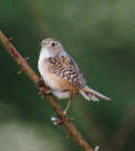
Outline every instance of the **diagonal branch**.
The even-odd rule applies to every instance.
[[[63,123],[62,123],[63,125],[70,134],[70,136],[72,136],[78,145],[82,147],[85,151],[95,151],[92,148],[86,141],[79,132],[71,121],[72,120],[68,120],[68,118],[64,116],[63,112],[62,111],[57,103],[55,98],[53,96],[49,95],[47,95],[47,92],[48,90],[46,86],[40,87],[38,87],[37,83],[39,82],[40,78],[33,70],[28,64],[26,60],[21,56],[17,50],[6,36],[0,30],[0,40],[1,42],[8,52],[14,59],[18,64],[20,66],[24,73],[26,73],[28,77],[30,78],[37,87],[41,93],[51,106],[59,117],[62,119]]]

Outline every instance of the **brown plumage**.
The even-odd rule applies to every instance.
[[[38,63],[38,68],[42,77],[46,84],[47,85],[51,88],[53,94],[59,98],[61,99],[66,98],[70,98],[75,95],[80,94],[86,98],[88,100],[96,101],[100,100],[98,98],[106,100],[112,100],[108,97],[107,97],[96,91],[91,88],[88,87],[83,76],[83,75],[78,66],[73,59],[73,58],[68,55],[61,43],[53,39],[46,39],[44,40],[43,40],[41,45],[42,47]]]
[[[78,67],[73,60],[73,59],[66,56],[55,56],[57,57],[52,57],[48,58],[49,68],[50,66],[50,72],[55,74],[59,77],[69,82],[73,85],[78,89],[80,89],[84,87],[85,85],[85,81],[81,72]]]

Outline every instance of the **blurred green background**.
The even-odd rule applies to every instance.
[[[83,135],[92,146],[99,145],[101,151],[135,151],[135,63],[135,1],[131,0],[73,0],[59,0],[55,1],[51,0],[21,0],[0,0],[0,29],[9,37],[13,38],[12,42],[24,57],[30,57],[29,63],[37,73],[37,62],[40,48],[39,44],[42,39],[49,37],[54,37],[62,42],[66,49],[75,59],[83,71],[89,85],[95,89],[113,98],[114,102],[88,102],[79,96],[74,98],[72,107],[68,115],[75,118],[74,122],[76,126]],[[20,69],[7,53],[4,48],[0,45],[0,128],[0,151],[46,151],[81,150],[72,140],[68,138],[66,133],[62,126],[54,126],[50,120],[50,117],[54,116],[54,112],[45,100],[44,102],[39,95],[37,90],[29,79],[23,74],[18,74]],[[65,99],[59,102],[63,109],[67,102]]]

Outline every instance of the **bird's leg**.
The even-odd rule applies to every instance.
[[[40,89],[40,93],[45,86],[46,89],[46,94],[50,94],[51,93],[51,89],[45,85],[45,84],[44,80],[40,77],[39,82],[38,80],[37,85]]]
[[[71,107],[72,101],[71,96],[68,101],[67,105],[63,112],[64,114],[65,115],[66,115],[70,107]]]
[[[44,80],[40,77],[39,81],[37,82],[37,86],[40,87],[44,87],[45,85]]]

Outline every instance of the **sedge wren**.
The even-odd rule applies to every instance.
[[[111,98],[107,97],[87,86],[87,85],[82,73],[74,60],[65,50],[62,44],[59,42],[53,39],[49,38],[45,39],[41,42],[41,49],[39,58],[38,63],[38,69],[40,73],[42,78],[47,86],[50,88],[53,95],[60,99],[68,98],[69,99],[68,104],[64,111],[65,115],[71,103],[71,98],[76,95],[81,94],[86,100],[91,101],[97,101],[100,99],[107,100],[111,100]]]

